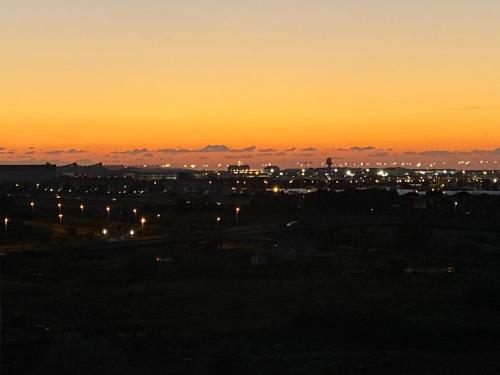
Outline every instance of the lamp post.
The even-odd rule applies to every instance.
[[[216,218],[217,229],[219,232],[220,227],[220,223],[222,219],[220,218],[222,217],[218,216]]]
[[[30,204],[32,215],[32,220],[34,220],[34,216],[35,202],[31,201],[33,202],[30,202]]]
[[[61,214],[62,208],[62,203],[58,203],[57,206],[60,214]]]
[[[239,219],[240,207],[236,207],[235,210],[236,220],[236,224],[239,225]]]
[[[137,212],[138,212],[136,208],[135,208],[132,210],[134,215],[134,219],[137,220]]]
[[[59,220],[59,223],[62,225],[63,214],[61,212],[58,216]]]
[[[146,222],[146,220],[143,216],[143,219],[142,217],[140,221],[141,225],[141,231],[143,235],[144,233],[144,226]]]
[[[111,207],[109,206],[107,206],[106,209],[107,220],[109,221],[110,217]]]
[[[7,243],[8,235],[8,228],[9,218],[5,217],[4,220],[4,242]]]
[[[82,216],[83,217],[85,206],[82,204],[80,204],[81,217]]]

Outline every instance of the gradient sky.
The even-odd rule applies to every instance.
[[[80,161],[169,162],[181,163],[251,158],[257,163],[268,161],[291,164],[308,158],[318,160],[329,154],[341,160],[389,161],[400,159],[416,161],[423,158],[500,160],[500,0],[342,0],[256,0],[250,1],[196,0],[1,0],[0,11],[0,161],[29,160]],[[224,144],[233,150],[226,152],[196,152],[207,145]],[[166,148],[184,148],[192,152],[157,152]],[[257,146],[252,152],[236,152],[250,146]],[[371,145],[376,150],[357,150]]]

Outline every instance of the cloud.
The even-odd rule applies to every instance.
[[[500,147],[497,148],[489,150],[472,150],[471,153],[473,154],[477,154],[494,155],[500,155]]]
[[[155,151],[159,153],[180,154],[183,153],[189,153],[194,151],[186,149],[178,148],[166,148],[157,150]]]
[[[424,156],[439,157],[447,157],[452,156],[457,154],[456,152],[445,150],[429,150],[427,151],[423,151],[418,153],[418,155]]]
[[[390,152],[378,150],[368,155],[371,157],[386,157],[390,156]]]
[[[215,144],[213,145],[208,145],[199,149],[174,148],[166,148],[157,150],[156,152],[163,153],[175,154],[190,153],[219,153],[240,152],[252,152],[256,150],[256,146],[250,146],[245,148],[237,149],[233,149],[225,145],[221,144]]]
[[[312,152],[317,151],[317,149],[312,147],[306,147],[308,148],[304,148],[299,151],[303,152]]]
[[[208,145],[196,151],[199,152],[229,152],[231,151],[229,147],[225,145],[221,144],[217,144],[219,145]]]
[[[277,150],[272,148],[266,148],[264,149],[260,149],[257,151],[261,152],[268,153],[274,152],[277,152]]]
[[[66,153],[71,154],[87,153],[89,151],[81,150],[80,150],[72,148],[72,149],[67,150]]]
[[[46,154],[51,155],[71,154],[74,154],[87,153],[88,151],[71,148],[72,149],[64,150],[53,150],[45,151]]]
[[[112,154],[123,155],[138,155],[147,153],[152,152],[148,149],[146,148],[142,148],[140,149],[136,149],[121,151],[116,151],[112,152]]]
[[[296,147],[290,147],[292,148],[285,149],[282,151],[287,152],[292,152],[296,151]]]
[[[282,152],[265,152],[258,155],[260,156],[282,156],[286,155],[286,152],[280,151]]]
[[[403,153],[406,155],[414,155],[434,157],[448,157],[464,155],[494,155],[492,156],[500,155],[500,147],[493,149],[475,149],[470,151],[452,150],[427,150],[418,152],[412,151],[407,151]]]
[[[361,152],[370,151],[376,150],[376,147],[372,146],[353,146],[348,150],[353,151],[357,151]]]
[[[252,159],[253,157],[253,155],[229,155],[225,156],[225,159],[237,160],[248,159]]]

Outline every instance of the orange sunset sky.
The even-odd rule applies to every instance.
[[[255,166],[265,163],[289,165],[306,162],[318,165],[329,155],[338,163],[363,161],[372,163],[421,162],[455,164],[460,161],[470,161],[474,164],[500,162],[500,1],[484,0],[352,0],[275,0],[231,1],[89,0],[85,1],[49,0],[2,0],[0,10],[0,163],[54,162],[59,164],[70,162],[205,164],[212,166],[241,160]]]

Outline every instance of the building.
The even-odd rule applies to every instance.
[[[62,176],[73,177],[101,177],[109,175],[109,170],[107,169],[100,163],[93,165],[83,166],[76,163],[72,163],[72,164],[61,166],[57,168],[58,174]]]
[[[236,165],[229,165],[228,168],[228,172],[232,174],[249,174],[250,172],[250,166],[248,165],[238,164]]]
[[[8,182],[12,183],[31,182],[44,182],[55,178],[57,173],[56,165],[53,165],[48,163],[43,165],[0,165],[0,183]]]
[[[269,166],[265,166],[264,169],[264,173],[266,173],[270,175],[276,175],[280,173],[280,167],[276,166],[271,166],[271,165]]]

